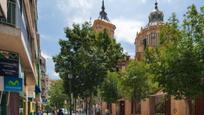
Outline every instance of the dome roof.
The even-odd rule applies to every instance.
[[[149,24],[159,23],[163,22],[164,15],[162,11],[159,10],[157,5],[158,5],[157,1],[155,4],[155,7],[154,11],[151,12],[149,16]]]

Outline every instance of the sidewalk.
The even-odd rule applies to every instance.
[[[43,113],[43,115],[47,115],[47,113]],[[53,115],[50,113],[48,113],[48,115]]]

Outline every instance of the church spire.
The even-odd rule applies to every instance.
[[[102,0],[102,11],[106,11],[105,10],[104,0]]]
[[[106,14],[105,9],[104,0],[102,0],[102,5],[101,10],[102,8],[101,12],[100,10],[99,19],[109,21],[108,17],[107,16],[107,12]]]

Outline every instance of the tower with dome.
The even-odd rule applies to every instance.
[[[148,23],[145,27],[141,27],[140,32],[137,32],[135,40],[135,58],[136,60],[140,60],[143,59],[144,55],[145,48],[148,47],[154,47],[158,44],[159,40],[159,31],[160,31],[159,29],[161,24],[163,24],[164,15],[162,11],[160,11],[158,7],[158,3],[156,0],[155,5],[154,11],[150,12],[148,19],[149,17],[149,21]]]

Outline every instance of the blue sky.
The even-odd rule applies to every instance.
[[[99,17],[99,12],[101,9],[101,0],[38,0],[38,28],[41,38],[41,46],[42,54],[47,60],[47,73],[51,79],[59,79],[58,74],[54,70],[54,64],[52,60],[52,56],[54,56],[58,54],[60,50],[58,43],[59,39],[65,39],[64,28],[70,26],[74,23],[82,23],[91,19],[92,22]],[[117,42],[121,43],[125,51],[126,52],[133,57],[135,54],[134,40],[136,36],[136,32],[140,30],[141,27],[146,25],[148,21],[148,17],[150,12],[154,10],[154,0],[105,0],[106,11],[111,22],[116,25],[115,37]],[[199,8],[203,5],[204,7],[204,0],[158,0],[159,10],[163,11],[165,18],[164,16],[165,22],[171,15],[174,11],[181,22],[182,16],[186,12],[189,5],[194,4]]]

